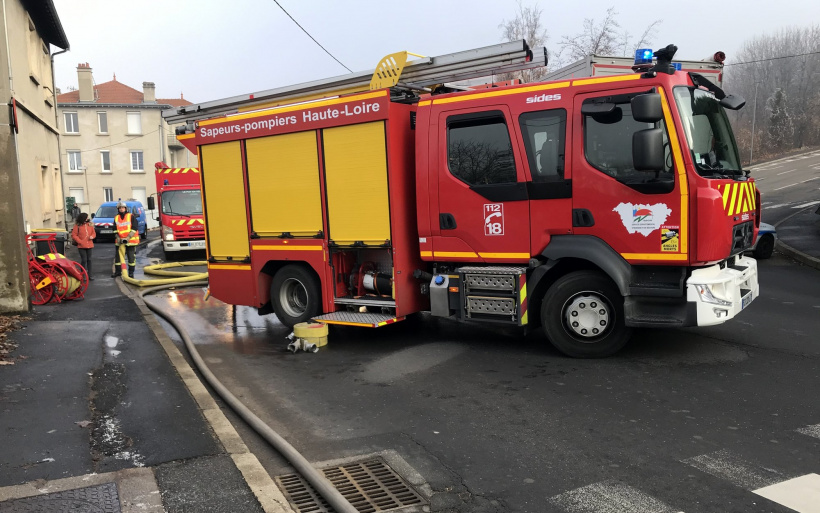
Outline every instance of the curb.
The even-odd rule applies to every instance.
[[[776,248],[786,255],[796,260],[809,267],[820,270],[820,259],[817,258],[798,250],[787,244],[780,239],[776,240]],[[809,210],[815,207],[814,205],[798,211],[781,220],[773,226],[776,228],[792,218]]]

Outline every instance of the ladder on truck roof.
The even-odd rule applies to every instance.
[[[400,52],[386,56],[375,70],[360,72],[202,103],[164,110],[162,114],[168,123],[189,122],[244,111],[265,108],[388,87],[400,87],[412,90],[425,90],[434,85],[543,66],[547,64],[546,47],[531,50],[524,39],[506,43],[434,57],[424,57],[407,62],[408,55],[419,56],[408,52]]]

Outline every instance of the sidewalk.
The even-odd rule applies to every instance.
[[[257,496],[276,487],[266,474],[259,479],[248,479],[258,462],[246,448],[202,385],[194,398],[188,388],[198,380],[181,356],[172,356],[176,348],[159,325],[141,301],[128,296],[121,281],[110,278],[114,244],[97,243],[93,253],[93,276],[84,300],[35,306],[22,328],[7,335],[18,346],[9,359],[15,364],[0,366],[0,441],[0,512],[90,510],[81,505],[94,504],[101,511],[236,512],[289,511],[283,507],[262,507]],[[66,249],[67,256],[78,261],[76,248]],[[212,428],[221,418],[227,426]],[[233,433],[235,440],[218,431]],[[201,406],[210,400],[211,410]]]
[[[819,205],[814,205],[798,212],[782,220],[776,225],[778,240],[776,249],[806,265],[820,270],[820,215],[815,213]]]

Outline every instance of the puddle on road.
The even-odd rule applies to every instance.
[[[274,315],[259,316],[254,308],[228,305],[214,298],[204,301],[204,287],[193,287],[184,289],[163,291],[146,297],[153,304],[162,308],[169,313],[184,326],[194,343],[198,345],[213,344],[220,344],[240,354],[262,354],[281,353],[287,344],[285,337],[291,332]]]

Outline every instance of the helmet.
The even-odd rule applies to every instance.
[[[117,204],[117,209],[122,208],[127,208],[126,204],[124,202],[120,201]]]

